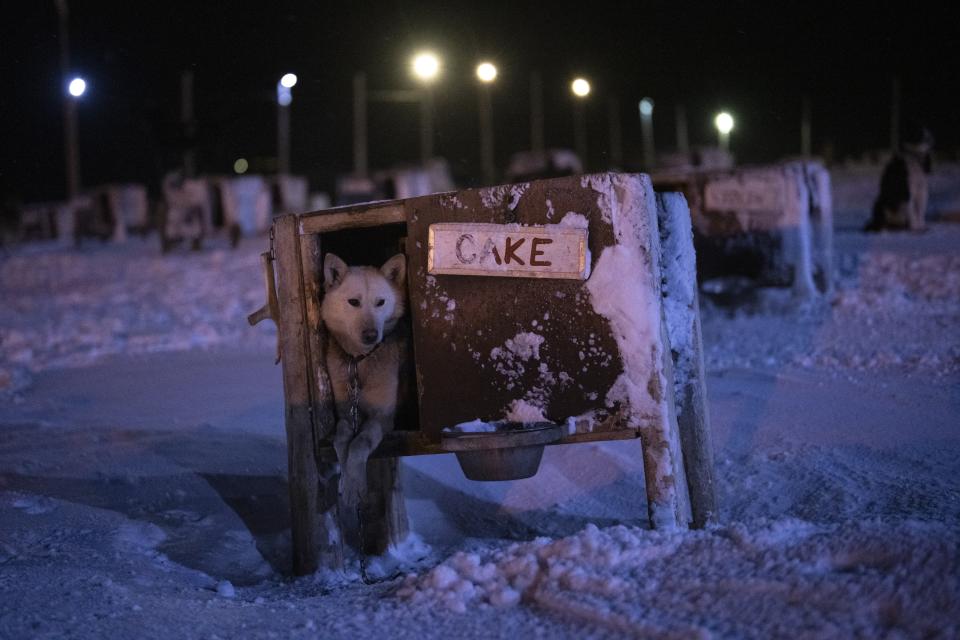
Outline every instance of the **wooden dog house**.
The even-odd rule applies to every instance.
[[[833,225],[830,173],[819,161],[799,160],[770,165],[729,169],[698,169],[684,168],[657,172],[652,177],[656,189],[683,192],[690,206],[702,280],[729,275],[747,275],[763,286],[790,286],[799,299],[833,291],[832,265]]]
[[[336,496],[335,459],[330,442],[336,422],[324,358],[327,338],[320,317],[323,254],[332,250],[351,264],[378,264],[401,249],[406,255],[416,406],[399,417],[368,465],[369,496],[362,508],[366,525],[363,550],[377,553],[406,534],[406,519],[397,471],[397,456],[454,452],[447,435],[458,425],[531,423],[554,428],[553,444],[640,438],[650,521],[655,528],[702,526],[717,514],[705,396],[691,223],[684,197],[674,193],[656,194],[647,175],[606,173],[447,193],[279,217],[273,223],[270,252],[262,254],[268,303],[250,317],[251,324],[272,317],[278,326],[278,354],[283,370],[295,573],[302,574],[343,562]],[[534,446],[528,430],[509,444]]]

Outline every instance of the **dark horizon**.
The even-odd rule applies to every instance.
[[[483,57],[497,61],[500,73],[493,95],[497,169],[502,172],[510,153],[529,148],[529,75],[539,69],[544,79],[547,147],[573,147],[573,129],[568,83],[577,72],[590,78],[595,89],[587,104],[590,169],[606,168],[608,101],[616,95],[623,125],[623,148],[627,168],[637,166],[642,151],[636,101],[645,95],[654,98],[657,150],[674,147],[674,104],[685,104],[692,145],[715,143],[712,114],[725,107],[738,118],[730,146],[740,162],[763,162],[799,153],[801,97],[806,93],[812,101],[813,151],[822,153],[830,144],[835,160],[889,147],[891,79],[900,78],[903,115],[925,122],[936,138],[938,152],[953,153],[960,145],[960,120],[953,100],[960,82],[958,24],[949,8],[853,8],[824,3],[809,5],[655,3],[641,9],[625,3],[556,4],[356,2],[346,6],[287,1],[231,13],[228,3],[175,2],[151,3],[71,2],[70,31],[72,66],[88,80],[89,90],[78,108],[83,185],[139,180],[155,191],[161,174],[177,166],[182,146],[179,113],[180,72],[194,70],[200,173],[227,174],[238,156],[251,160],[251,172],[268,165],[276,150],[274,83],[287,70],[299,74],[292,107],[292,171],[310,177],[312,188],[332,191],[335,176],[351,171],[351,80],[355,71],[366,71],[370,89],[413,87],[406,65],[414,50],[429,46],[444,58],[444,71],[436,86],[435,152],[448,159],[455,178],[466,186],[476,184],[480,169],[474,64]],[[3,10],[4,88],[0,98],[4,144],[0,162],[0,200],[50,200],[64,197],[62,95],[55,5],[47,0]],[[414,106],[370,104],[370,168],[418,161],[418,115]]]

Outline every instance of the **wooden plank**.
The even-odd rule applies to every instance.
[[[689,248],[692,243],[692,233],[689,209],[683,196],[678,193],[661,193],[657,195],[659,224],[661,239],[661,261],[663,277],[664,303],[668,334],[672,347],[677,418],[689,491],[693,526],[699,528],[717,520],[716,489],[712,442],[707,404],[696,274],[695,255]]]
[[[428,440],[418,431],[394,431],[384,435],[384,438],[380,445],[371,455],[371,459],[390,458],[421,455],[436,455],[450,452],[445,450],[438,444]],[[586,443],[613,440],[629,440],[639,438],[638,432],[633,429],[621,429],[568,435],[555,442],[547,443],[551,446],[558,445]],[[336,460],[335,453],[331,445],[322,444],[319,453],[321,460]]]
[[[319,465],[318,472],[321,496],[333,497],[332,501],[322,499],[318,507],[322,515],[318,521],[319,561],[324,568],[340,569],[343,565],[342,535],[336,500],[338,486],[335,462],[323,460],[318,454],[323,441],[331,439],[336,422],[332,392],[325,365],[326,339],[325,330],[320,315],[320,298],[322,266],[319,236],[311,234],[300,236],[300,246],[306,326],[305,355],[313,434],[312,445],[315,459]]]
[[[678,528],[686,529],[692,519],[689,494],[680,439],[673,389],[661,389],[667,406],[667,414],[663,419],[645,425],[638,430],[641,439],[649,522],[652,528],[669,530]],[[674,378],[669,339],[665,319],[661,324],[661,352],[665,380],[672,382]]]
[[[689,489],[694,528],[702,528],[717,521],[719,516],[716,489],[716,482],[712,438],[707,401],[706,378],[703,355],[698,295],[695,295],[692,323],[693,340],[690,349],[690,368],[682,374],[684,382],[677,398],[679,426]]]
[[[497,277],[551,278],[585,280],[588,274],[586,261],[587,249],[587,229],[554,225],[531,225],[476,223],[434,223],[429,226],[427,269],[429,275],[472,275]]]
[[[403,201],[393,201],[371,205],[367,208],[352,207],[348,209],[337,209],[301,215],[299,232],[304,235],[315,234],[347,229],[370,227],[406,222],[406,216]]]
[[[337,425],[331,386],[326,368],[327,334],[320,315],[322,272],[321,237],[317,234],[300,235],[306,326],[306,350],[307,374],[311,398],[311,411],[314,429],[314,445],[320,468],[319,473],[321,502],[319,506],[322,515],[318,523],[318,536],[320,560],[324,567],[337,569],[343,566],[342,533],[342,521],[337,498],[338,480],[336,456],[321,456],[320,446],[331,439]],[[408,534],[409,528],[398,464],[395,459],[382,459],[368,462],[368,494],[363,504],[363,518],[364,538],[360,543],[366,553],[382,554],[390,544],[399,544]]]
[[[547,418],[559,422],[594,411],[600,424],[620,408],[607,407],[605,399],[623,371],[617,339],[609,320],[595,310],[584,281],[571,279],[511,278],[445,275],[429,276],[428,252],[430,229],[439,224],[459,224],[475,228],[480,224],[542,226],[559,223],[569,212],[576,227],[587,226],[587,248],[594,261],[617,240],[609,216],[616,203],[581,184],[581,177],[565,177],[518,185],[466,190],[453,194],[406,199],[407,215],[408,282],[420,400],[419,427],[428,439],[439,443],[442,429],[475,419],[497,421],[529,392],[539,389],[535,403]],[[652,287],[643,293],[649,298],[655,294]]]
[[[315,572],[318,566],[318,472],[314,454],[313,432],[310,415],[310,397],[307,360],[306,317],[298,228],[296,216],[281,216],[274,221],[274,247],[279,307],[278,327],[280,344],[285,404],[285,419],[288,455],[288,480],[290,500],[293,559],[293,571],[297,576]]]
[[[401,482],[399,460],[394,458],[369,459],[367,469],[368,492],[361,505],[363,517],[361,547],[363,553],[370,555],[379,555],[384,553],[390,545],[399,545],[409,534],[409,526]]]

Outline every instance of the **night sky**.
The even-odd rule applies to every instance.
[[[366,70],[370,89],[412,88],[407,62],[414,51],[428,46],[444,58],[444,71],[436,86],[436,152],[448,159],[458,184],[475,184],[479,171],[477,93],[473,70],[480,58],[495,60],[501,72],[494,93],[497,163],[502,172],[510,153],[529,147],[529,76],[536,69],[544,75],[547,147],[574,146],[569,82],[576,73],[590,78],[594,88],[587,107],[590,169],[606,169],[608,101],[618,96],[623,120],[623,146],[628,168],[641,156],[636,100],[647,94],[657,102],[654,118],[658,151],[674,146],[674,104],[685,104],[692,145],[715,142],[711,116],[721,107],[732,111],[738,123],[730,145],[741,162],[762,162],[798,153],[801,94],[812,96],[814,151],[831,147],[836,160],[888,146],[891,77],[901,77],[903,113],[924,121],[934,133],[939,151],[953,154],[960,145],[960,19],[950,9],[915,3],[851,8],[845,3],[785,3],[439,2],[101,2],[72,0],[70,32],[73,68],[88,79],[89,92],[81,101],[79,119],[82,176],[85,186],[111,181],[143,181],[155,190],[162,173],[177,165],[183,143],[179,122],[179,73],[187,67],[195,72],[200,172],[229,173],[236,157],[247,157],[253,170],[268,168],[275,152],[275,83],[285,71],[299,74],[292,107],[292,171],[310,176],[312,187],[331,191],[336,175],[351,170],[351,77],[356,70]],[[56,199],[64,195],[62,89],[58,66],[57,14],[52,0],[5,2],[0,17],[0,196],[6,202]],[[418,118],[415,106],[370,104],[370,167],[376,168],[418,160]]]

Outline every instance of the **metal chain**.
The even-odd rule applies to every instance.
[[[358,369],[358,358],[351,358],[348,365],[348,374],[349,378],[348,385],[348,390],[350,402],[350,418],[354,438],[358,434],[360,421],[359,416],[360,384]]]
[[[351,425],[354,438],[358,434],[360,425],[359,406],[360,391],[361,389],[358,368],[359,360],[366,356],[358,357],[350,357],[348,364],[348,391],[350,403],[350,415]],[[356,512],[359,531],[359,539],[358,552],[360,564],[360,570],[362,582],[367,585],[373,585],[394,580],[402,575],[403,571],[397,571],[391,575],[376,579],[370,577],[367,568],[367,557],[363,550],[363,546],[366,539],[362,506],[358,505]],[[341,473],[343,473],[343,462],[341,462]]]

